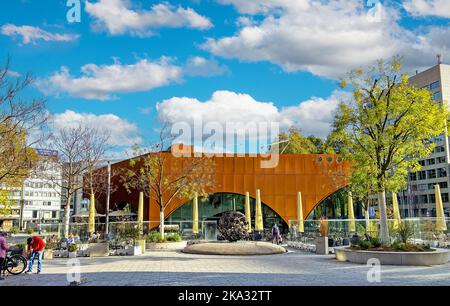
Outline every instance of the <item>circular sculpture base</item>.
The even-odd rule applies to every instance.
[[[253,242],[242,241],[233,243],[227,242],[221,242],[213,243],[215,242],[201,243],[189,245],[185,248],[183,250],[184,253],[196,254],[211,255],[260,255],[281,254],[287,252],[287,250],[281,246],[266,242]]]
[[[389,252],[352,250],[347,247],[342,248],[335,248],[335,256],[338,261],[345,261],[362,264],[367,264],[368,260],[375,258],[379,260],[381,265],[399,265],[422,266],[442,265],[447,263],[449,259],[449,251],[444,249],[436,249],[431,252]]]

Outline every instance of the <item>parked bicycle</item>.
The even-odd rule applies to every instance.
[[[7,272],[13,275],[18,275],[24,272],[27,266],[27,260],[23,255],[19,254],[13,254],[12,251],[8,251],[7,255],[4,261],[3,266],[0,272],[5,273]]]

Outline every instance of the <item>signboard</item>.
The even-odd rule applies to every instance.
[[[46,149],[36,148],[37,155],[41,156],[50,157],[58,157],[58,152],[59,151]]]

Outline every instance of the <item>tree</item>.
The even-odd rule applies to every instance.
[[[385,191],[396,191],[406,185],[407,172],[420,170],[418,159],[428,156],[436,145],[429,140],[445,132],[448,115],[447,107],[441,107],[433,101],[430,92],[424,89],[420,89],[410,84],[407,75],[400,75],[401,67],[401,58],[395,57],[387,62],[379,60],[377,65],[366,70],[358,69],[351,72],[342,81],[342,87],[350,86],[353,92],[353,99],[339,105],[334,121],[334,138],[343,144],[342,153],[347,159],[352,161],[356,172],[353,176],[353,183],[358,184],[361,189],[373,187],[378,195],[378,201],[381,224],[381,239],[384,245],[390,244],[386,206]],[[367,175],[361,176],[361,171],[367,171]],[[373,176],[373,182],[369,176]],[[369,183],[369,187],[363,185]]]
[[[212,159],[203,154],[194,157],[188,156],[174,156],[168,151],[164,151],[170,141],[171,137],[167,136],[165,127],[161,131],[159,141],[149,147],[151,149],[145,149],[135,148],[135,158],[130,159],[129,169],[127,169],[122,177],[123,184],[130,194],[133,189],[143,193],[145,197],[149,198],[154,197],[160,211],[160,232],[164,240],[164,214],[165,210],[175,198],[192,198],[195,192],[202,197],[206,197],[209,189],[214,185],[214,163]]]
[[[15,187],[20,186],[28,175],[32,168],[36,165],[38,158],[36,153],[32,146],[38,143],[41,139],[35,132],[31,138],[31,131],[36,130],[44,125],[48,117],[45,110],[45,101],[41,99],[23,99],[22,94],[34,81],[32,77],[28,74],[22,77],[13,77],[10,68],[10,61],[8,58],[4,66],[0,71],[0,183],[4,186]]]
[[[278,145],[280,154],[333,154],[334,150],[331,144],[328,139],[325,140],[321,138],[311,135],[307,137],[302,134],[300,130],[295,127],[291,127],[287,132],[280,133],[274,143]],[[274,152],[273,144],[269,150],[272,152]]]
[[[83,127],[80,123],[74,127],[60,129],[52,135],[51,140],[52,147],[58,152],[57,167],[61,172],[61,176],[52,176],[48,178],[58,187],[56,190],[60,194],[65,203],[64,220],[64,236],[67,237],[69,233],[70,215],[70,206],[74,196],[86,184],[91,192],[97,191],[95,170],[99,165],[99,163],[106,149],[109,136],[106,132],[90,127]],[[86,183],[84,183],[83,176],[85,174]],[[49,167],[55,167],[53,164]]]

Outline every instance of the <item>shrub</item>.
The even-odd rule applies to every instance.
[[[161,234],[162,233],[156,232],[152,232],[146,237],[146,241],[149,242],[154,242],[158,243],[163,242],[163,240]]]
[[[240,240],[248,239],[248,222],[244,214],[239,212],[231,211],[227,211],[229,212],[224,212],[219,220],[218,225],[218,229],[220,237],[224,240],[229,240],[227,241],[234,242]]]
[[[167,235],[166,240],[172,242],[180,242],[182,240],[181,236],[177,233],[173,233],[175,234],[171,234]]]
[[[76,252],[78,248],[79,247],[75,244],[70,244],[68,247],[68,251],[71,252]]]
[[[30,228],[27,229],[27,234],[31,235],[32,234],[34,233],[34,230]]]
[[[19,233],[19,228],[17,227],[11,227],[10,230],[11,235],[12,234],[16,234]]]
[[[381,247],[382,244],[380,239],[378,238],[371,238],[370,241],[371,245],[375,248],[377,248]]]
[[[167,233],[178,233],[179,231],[179,225],[164,225],[164,232]]]
[[[406,244],[414,235],[414,228],[412,223],[405,221],[401,221],[399,225],[397,231],[396,229],[395,233],[398,237],[402,243]]]
[[[359,241],[359,244],[358,244],[360,248],[364,249],[368,249],[372,247],[372,245],[370,241],[364,240]]]

